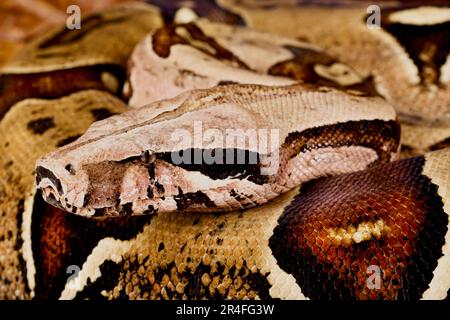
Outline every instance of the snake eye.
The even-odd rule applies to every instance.
[[[75,175],[75,170],[72,164],[67,164],[65,167],[66,171],[68,171],[71,175]]]

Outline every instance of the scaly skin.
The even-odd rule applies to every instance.
[[[109,42],[116,34],[95,23],[84,39],[90,39],[85,51],[69,52],[62,47],[51,48],[66,55],[60,64],[50,56],[33,62],[40,50],[33,43],[17,58],[25,64],[0,78],[4,118],[0,120],[0,130],[3,140],[0,149],[0,298],[102,298],[129,299],[210,298],[249,299],[257,298],[366,299],[448,299],[449,281],[449,149],[398,162],[384,163],[396,157],[388,148],[399,144],[395,129],[385,138],[380,130],[354,140],[356,144],[382,136],[381,144],[372,142],[366,155],[381,147],[379,164],[361,171],[302,183],[264,205],[227,213],[173,212],[101,219],[78,216],[46,204],[34,184],[36,159],[80,137],[93,121],[126,111],[126,105],[106,92],[80,90],[95,88],[120,94],[125,64],[136,41],[148,42],[152,35],[144,37],[145,32],[161,26],[163,19],[155,9],[138,9],[149,13],[142,21],[134,15],[129,26],[143,28]],[[386,97],[401,113],[402,121],[410,121],[401,134],[403,141],[412,154],[446,146],[445,112],[436,105],[445,101],[445,82],[437,87],[437,98],[428,103],[427,96],[397,95],[386,96],[386,90],[380,90],[380,80],[390,84],[389,72],[396,71],[398,79],[407,79],[409,74],[406,68],[389,67],[393,60],[409,63],[395,41],[388,44],[386,52],[395,52],[387,59],[374,58],[386,65],[374,63],[365,52],[378,52],[377,41],[369,41],[370,47],[360,49],[342,42],[329,44],[330,37],[317,38],[310,44],[253,31],[199,21],[202,32],[230,52],[247,65],[262,71],[248,78],[237,72],[222,79],[207,69],[197,70],[189,65],[177,83],[193,90],[190,72],[213,77],[212,81],[256,82],[267,70],[254,65],[259,57],[251,44],[252,39],[276,47],[287,42],[317,49],[317,54],[310,55],[301,50],[267,49],[263,56],[273,55],[274,60],[269,59],[272,86],[299,81],[337,87],[311,75],[309,63],[331,66],[349,61],[361,80],[376,74],[377,91]],[[376,119],[382,114],[392,122],[396,117],[389,107],[371,110],[369,106],[384,105],[369,92],[359,97],[309,85],[300,85],[302,97],[310,97],[303,107],[314,104],[320,116],[316,119],[303,108],[293,108],[280,116],[276,126],[283,129],[282,142],[292,128],[303,129],[289,138],[290,149],[305,154],[302,144],[306,136],[315,138],[305,144],[318,154],[307,160],[317,165],[324,155],[346,155],[336,143],[368,128],[361,118]],[[207,103],[196,103],[197,93],[188,93],[171,100],[153,104],[151,110],[147,107],[94,124],[85,135],[93,139],[84,155],[68,171],[78,169],[85,160],[96,166],[103,134],[112,135],[111,127],[126,128],[146,120],[152,136],[166,143],[168,139],[155,130],[154,118],[177,128],[182,124],[188,127],[203,113],[205,124],[224,125],[234,112],[233,125],[265,125],[277,118],[266,104],[258,114],[240,98],[233,100],[230,110]],[[326,8],[301,8],[315,22],[306,29],[283,29],[278,20],[289,26],[302,22],[290,20],[288,11],[299,11],[293,7],[270,10],[278,19],[257,20],[266,13],[241,3],[240,10],[228,0],[197,2],[192,8],[198,15],[241,26],[254,23],[271,32],[307,32],[312,36],[322,26],[331,25],[346,15],[329,15],[318,23]],[[170,56],[158,60],[172,71],[157,78],[156,85],[181,91],[170,81],[174,65],[186,61],[186,55],[172,55],[184,45],[170,45]],[[125,144],[118,146],[118,139],[111,139],[110,155],[136,155],[147,163],[154,160],[150,153],[139,154],[142,141],[135,144],[124,134]],[[172,17],[181,22],[192,22],[193,13],[174,13],[179,2],[158,1],[167,22]],[[334,161],[333,173],[343,173],[364,167],[373,158],[351,155],[347,168],[339,169],[343,163]],[[369,290],[370,266],[379,267],[383,275],[378,290]],[[342,135],[337,128],[353,116],[363,127],[352,125],[352,135]],[[248,57],[227,42],[227,33],[247,44]],[[327,113],[322,107],[337,99],[343,98],[342,106]],[[147,88],[135,81],[126,94],[145,93]],[[72,36],[58,39],[70,40],[66,49],[81,46]],[[108,180],[108,172],[97,170],[97,181]],[[49,88],[39,86],[33,91],[28,84],[33,80],[36,85],[50,82]],[[219,55],[215,63],[221,71],[227,65]],[[39,96],[53,100],[27,100],[14,104],[23,98]],[[354,100],[355,110],[347,112],[350,106],[343,97]],[[183,207],[205,197],[187,198]],[[210,39],[193,43],[208,48]],[[79,269],[78,276],[67,282],[68,275]],[[409,81],[398,81],[394,86],[407,87]],[[250,202],[239,197],[236,202],[243,206]],[[331,149],[317,144],[333,141]],[[216,99],[229,89],[217,89]],[[104,50],[105,43],[115,43],[111,50]],[[210,121],[223,115],[225,122]],[[187,170],[183,171],[180,181],[189,176]],[[428,82],[421,94],[434,86]],[[83,138],[73,144],[78,151]],[[370,37],[352,39],[355,44]],[[133,193],[127,192],[122,195],[129,200]],[[317,97],[330,97],[317,104]],[[205,100],[215,90],[206,90]],[[431,72],[427,79],[436,79]],[[150,103],[154,97],[141,102]],[[75,91],[79,93],[61,97]]]
[[[301,85],[278,87],[247,85],[230,85],[188,92],[171,100],[161,101],[105,120],[94,125],[77,141],[39,159],[36,166],[37,187],[42,189],[46,201],[75,214],[96,217],[161,213],[177,211],[197,211],[212,212],[236,210],[260,205],[304,182],[324,176],[362,170],[371,165],[396,159],[399,146],[399,129],[393,109],[379,98],[346,94],[337,90]],[[205,150],[225,150],[232,150],[236,158],[238,149],[257,154],[253,164],[248,157],[239,166],[237,158],[230,159],[225,151],[210,164],[205,157]],[[266,138],[269,145],[252,145],[250,135],[242,145],[237,138],[224,139],[231,136],[230,129],[255,133],[256,142]],[[210,142],[195,139],[200,121],[203,133],[212,130],[221,136]],[[202,157],[197,164],[191,154],[202,150]],[[183,130],[182,139],[173,137],[177,130]],[[174,154],[184,157],[179,165]]]

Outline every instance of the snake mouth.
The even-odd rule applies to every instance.
[[[39,187],[43,198],[46,202],[55,207],[70,213],[82,216],[93,216],[95,213],[95,209],[92,208],[78,207],[69,203],[67,198],[65,198],[59,194],[56,187],[52,185],[43,186]]]
[[[48,186],[46,187],[41,187],[41,192],[43,197],[46,202],[60,209],[66,210],[67,212],[67,205],[62,204],[61,198],[54,187],[52,186]]]

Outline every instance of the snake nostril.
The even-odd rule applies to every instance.
[[[72,164],[71,165],[70,163],[66,165],[65,168],[71,175],[75,175],[75,170]]]

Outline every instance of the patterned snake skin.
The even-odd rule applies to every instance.
[[[450,291],[450,205],[449,38],[450,8],[444,4],[416,4],[380,3],[382,28],[371,30],[365,25],[367,4],[362,1],[232,1],[154,1],[120,5],[83,17],[81,30],[56,27],[34,38],[0,69],[0,292],[0,299],[338,299],[389,300],[446,299]],[[204,129],[226,136],[228,129],[278,129],[273,152],[256,152],[250,145],[231,145],[231,150],[257,154],[257,165],[176,164],[170,152],[222,150],[220,144],[173,143],[171,134],[182,128],[186,136],[195,134],[195,123],[201,121]],[[281,162],[277,172],[262,176],[263,161],[275,154]]]

